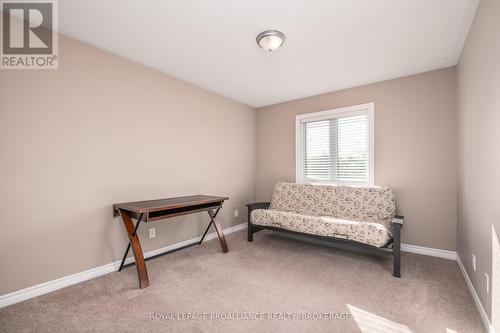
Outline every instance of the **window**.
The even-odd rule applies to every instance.
[[[338,183],[367,185],[373,185],[373,135],[374,103],[355,106],[301,115],[296,115],[296,182]]]

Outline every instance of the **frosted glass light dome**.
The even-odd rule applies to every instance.
[[[257,36],[256,40],[258,45],[263,49],[269,52],[270,52],[274,51],[280,47],[281,47],[285,40],[285,37],[283,33],[279,31],[275,30],[268,30],[262,32]]]

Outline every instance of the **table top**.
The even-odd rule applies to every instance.
[[[143,201],[122,203],[114,204],[112,209],[116,210],[121,209],[138,213],[143,213],[186,207],[197,205],[221,202],[230,198],[224,197],[201,195],[193,195],[189,196],[170,198],[160,199]]]

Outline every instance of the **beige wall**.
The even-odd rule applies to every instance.
[[[258,200],[268,200],[277,181],[295,181],[295,115],[300,114],[371,102],[375,102],[375,185],[393,185],[397,195],[398,211],[406,216],[406,223],[403,230],[403,243],[455,251],[456,246],[457,194],[457,149],[456,145],[457,131],[455,68],[440,70],[317,96],[263,108],[257,110],[257,172],[256,195]]]
[[[459,120],[459,198],[458,252],[477,293],[497,332],[500,332],[500,258],[498,238],[500,231],[500,129],[500,2],[496,0],[481,0],[479,7],[460,60],[457,71]],[[493,292],[487,293],[484,272],[490,276]],[[477,272],[472,269],[472,253],[477,257]]]
[[[254,200],[255,176],[255,110],[77,41],[60,36],[60,66],[59,70],[39,71],[1,70],[0,75],[0,224],[0,295],[9,292],[119,260],[127,243],[125,232],[120,220],[112,217],[112,204],[118,202],[194,194],[224,195],[231,198],[224,206],[219,218],[224,228],[246,221],[244,205]],[[151,240],[147,238],[148,224],[140,230],[144,250],[148,251],[201,235],[208,222],[207,216],[199,214],[155,223],[157,238]],[[233,218],[234,209],[239,209],[240,218]]]

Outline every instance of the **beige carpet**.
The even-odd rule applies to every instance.
[[[268,231],[255,234],[253,243],[246,242],[243,231],[228,236],[230,253],[222,254],[217,240],[152,260],[148,264],[151,286],[143,290],[138,290],[135,266],[14,305],[0,309],[0,332],[78,332],[91,331],[114,332],[384,332],[422,332],[461,333],[484,332],[478,315],[456,261],[404,253],[402,260],[402,279],[393,278],[391,274],[391,259],[359,254],[285,238]],[[149,319],[152,313],[158,319]],[[202,318],[189,319],[188,315]]]

